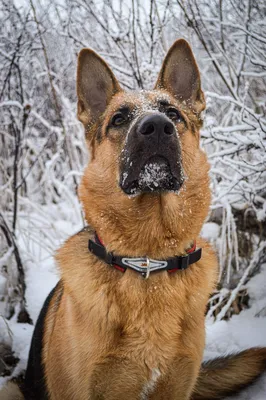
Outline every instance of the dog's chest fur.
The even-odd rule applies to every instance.
[[[111,383],[115,380],[116,368],[107,366],[110,359],[121,360],[126,365],[122,369],[124,374],[128,370],[128,376],[139,376],[139,381],[143,380],[141,392],[151,390],[156,381],[172,370],[177,358],[193,359],[199,366],[204,344],[204,311],[209,291],[206,287],[206,276],[213,263],[213,256],[206,251],[202,261],[189,270],[170,275],[166,272],[153,274],[146,280],[141,276],[129,270],[124,274],[101,262],[87,251],[88,232],[73,236],[61,249],[57,259],[61,268],[64,291],[58,311],[51,309],[47,322],[45,342],[50,346],[45,348],[45,367],[50,370],[48,386],[56,385],[59,394],[63,392],[66,399],[71,398],[72,394],[81,390],[87,392],[88,384],[95,375],[112,374]],[[67,390],[64,384],[61,389],[56,384],[59,372],[66,380],[70,380],[67,370],[71,366],[76,372],[73,379],[69,384],[69,397],[66,396]],[[213,272],[209,277],[209,286],[213,284]],[[54,327],[53,313],[57,314]],[[123,365],[118,361],[117,368]],[[53,340],[49,345],[51,333]],[[65,343],[62,347],[62,338]],[[62,351],[67,348],[67,353]],[[202,268],[203,262],[206,268]]]
[[[129,357],[142,362],[149,370],[157,369],[163,372],[168,366],[175,354],[177,349],[177,344],[180,340],[182,321],[182,313],[177,308],[176,303],[178,296],[174,287],[168,280],[167,273],[162,276],[152,276],[149,281],[144,281],[142,277],[130,276],[121,281],[117,291],[120,313],[121,311],[121,333],[120,344],[126,351]],[[129,271],[131,276],[134,274]]]

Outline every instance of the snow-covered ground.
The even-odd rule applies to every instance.
[[[78,204],[70,211],[68,207],[55,208],[56,217],[53,222],[47,218],[45,208],[19,219],[20,223],[19,229],[21,233],[19,243],[25,265],[27,290],[26,295],[30,316],[35,323],[44,300],[59,278],[52,256],[54,251],[66,238],[79,230],[82,226],[82,220]],[[214,322],[208,318],[206,322],[207,343],[205,353],[205,359],[257,346],[266,346],[266,264],[261,266],[261,272],[250,280],[247,287],[250,298],[250,308],[231,318],[228,322],[224,321]],[[13,373],[13,377],[25,370],[33,327],[27,324],[17,324],[15,315],[8,323],[0,318],[0,340],[12,345],[15,354],[20,360]],[[236,400],[266,400],[266,373],[251,387],[232,399]],[[206,224],[203,231],[204,236],[216,236],[218,227],[213,224]],[[0,291],[5,287],[3,278],[0,282]],[[5,382],[5,378],[0,378],[0,386]],[[65,222],[73,220],[78,223]],[[49,215],[51,215],[51,208],[49,208]]]

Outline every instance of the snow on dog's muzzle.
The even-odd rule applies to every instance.
[[[178,192],[184,181],[184,175],[182,165],[180,144],[178,138],[175,126],[172,121],[162,113],[156,112],[144,116],[133,126],[128,134],[127,140],[121,155],[120,164],[120,180],[119,185],[124,192],[129,195],[136,195],[141,193],[158,192]]]

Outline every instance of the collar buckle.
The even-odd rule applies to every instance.
[[[146,271],[142,273],[142,274],[144,278],[144,279],[148,279],[150,274],[151,265],[150,264],[150,260],[147,256],[146,258]]]

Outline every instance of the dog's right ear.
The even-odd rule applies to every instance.
[[[82,49],[79,54],[78,58],[77,77],[78,112],[78,119],[86,126],[90,123],[96,121],[105,110],[113,95],[118,91],[122,90],[113,73],[103,59],[90,49]]]

